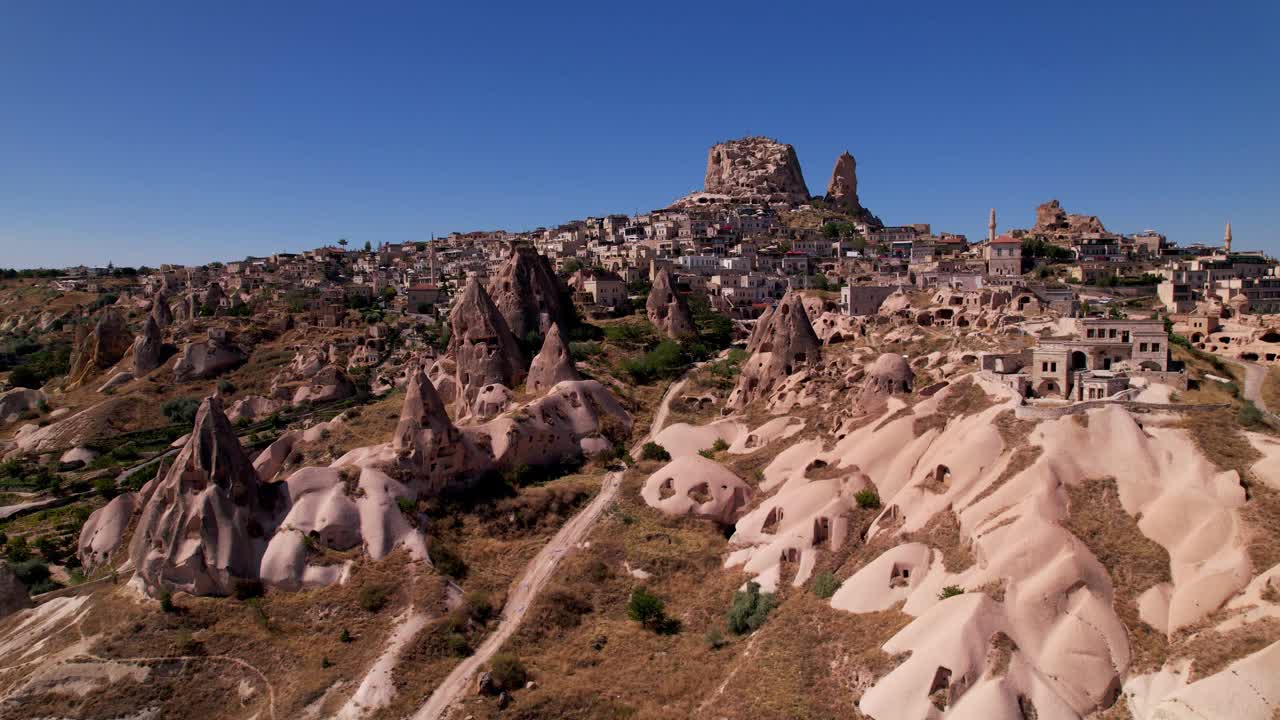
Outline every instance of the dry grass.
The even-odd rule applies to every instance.
[[[1164,635],[1138,618],[1137,597],[1154,585],[1171,581],[1168,552],[1160,545],[1143,535],[1138,526],[1138,520],[1123,510],[1113,478],[1096,478],[1066,488],[1069,499],[1069,514],[1065,527],[1085,544],[1110,574],[1114,588],[1114,608],[1127,629],[1133,654],[1132,668],[1136,672],[1148,671],[1159,666],[1167,656],[1168,643]]]
[[[1268,371],[1262,385],[1261,390],[1262,400],[1270,411],[1274,413],[1280,413],[1280,367],[1272,367]]]
[[[949,509],[935,514],[923,528],[915,532],[907,533],[900,537],[898,543],[921,542],[942,552],[944,569],[951,573],[959,573],[973,566],[976,561],[970,545],[961,534],[959,520],[955,513]]]
[[[1264,648],[1280,639],[1280,619],[1266,618],[1225,632],[1210,629],[1201,631],[1176,648],[1172,654],[1173,657],[1190,657],[1194,659],[1189,678],[1189,683],[1219,673],[1230,664]]]

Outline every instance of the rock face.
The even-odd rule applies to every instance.
[[[41,402],[48,402],[45,393],[39,390],[24,388],[14,388],[0,394],[0,422],[9,422],[16,421],[22,413],[36,410]]]
[[[255,578],[272,527],[277,494],[275,485],[264,485],[239,443],[217,397],[205,398],[196,415],[193,432],[164,477],[158,481],[142,512],[130,546],[130,556],[136,569],[136,578],[148,594],[167,589],[202,595],[225,595],[232,592],[238,579]]]
[[[135,492],[129,492],[112,499],[107,505],[93,512],[82,527],[78,543],[78,554],[85,569],[90,570],[108,561],[112,553],[119,547],[133,515],[138,508],[140,495]]]
[[[424,371],[418,366],[411,373],[399,422],[392,440],[392,447],[401,463],[426,482],[429,492],[438,492],[454,476],[468,470],[471,445],[451,422],[440,397]]]
[[[162,329],[172,324],[174,320],[173,314],[166,298],[162,293],[157,292],[153,298],[150,316],[154,319],[157,325]]]
[[[1051,234],[1105,233],[1105,228],[1097,216],[1092,216],[1066,213],[1062,208],[1058,200],[1054,199],[1037,207],[1036,212],[1036,222],[1033,232]]]
[[[71,359],[69,379],[71,385],[79,385],[91,376],[116,364],[131,347],[132,339],[124,320],[116,310],[109,307],[102,312],[92,330],[87,330],[82,326],[78,331]]]
[[[857,189],[856,162],[853,156],[847,151],[839,155],[832,173],[832,177],[827,189],[826,200],[837,210],[851,214],[861,213],[863,209],[858,198]]]
[[[321,369],[312,376],[308,384],[298,387],[293,396],[292,401],[294,405],[306,402],[320,403],[337,401],[353,396],[356,390],[354,385],[342,369],[333,365],[328,365]]]
[[[519,339],[527,338],[532,333],[545,334],[553,324],[567,326],[569,307],[567,288],[555,273],[548,259],[531,246],[520,244],[513,247],[512,252],[488,281],[487,292],[506,322],[513,336]]]
[[[579,380],[580,376],[575,367],[568,348],[564,343],[558,326],[553,325],[546,335],[542,348],[532,362],[526,382],[526,390],[537,393],[544,393],[559,382],[569,380]]]
[[[137,337],[132,345],[133,359],[133,377],[142,377],[159,366],[162,341],[161,329],[153,313],[148,317],[142,334]]]
[[[504,318],[477,279],[472,276],[450,315],[451,332],[448,353],[456,363],[458,418],[474,415],[472,406],[485,386],[496,384],[511,388],[523,382],[525,375],[525,361],[517,343]]]
[[[247,355],[238,347],[223,337],[212,335],[206,342],[189,343],[184,346],[173,367],[175,379],[180,382],[211,377],[237,366],[247,360]]]
[[[705,192],[741,198],[766,200],[772,202],[804,203],[810,198],[793,146],[762,137],[749,137],[713,145],[709,152],[705,180]]]
[[[821,354],[821,344],[807,316],[801,296],[790,290],[776,307],[768,310],[759,318],[750,338],[747,349],[752,354],[744,365],[738,383],[728,401],[728,408],[740,409],[755,399],[765,397],[796,371],[819,363]]]
[[[668,337],[679,339],[697,336],[691,313],[684,298],[677,293],[669,270],[664,268],[656,276],[646,302],[646,313],[650,323]]]
[[[862,386],[857,399],[859,405],[865,407],[880,404],[891,395],[909,393],[913,388],[914,373],[904,357],[895,353],[882,353],[868,370],[862,382]]]
[[[31,607],[32,603],[26,586],[18,579],[6,561],[0,561],[0,619],[16,612]]]

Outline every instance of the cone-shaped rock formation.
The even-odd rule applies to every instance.
[[[646,312],[651,325],[670,338],[689,338],[697,334],[689,308],[685,299],[676,292],[670,271],[664,268],[656,276],[646,302]]]
[[[232,592],[238,580],[258,577],[259,563],[274,523],[276,487],[262,483],[235,435],[218,398],[205,398],[197,412],[193,432],[166,475],[158,482],[141,515],[130,546],[130,555],[143,588],[151,593],[163,588],[203,595],[224,595]]]
[[[466,417],[473,414],[473,404],[486,386],[497,384],[510,388],[517,386],[525,377],[525,360],[515,339],[504,318],[477,279],[472,276],[450,315],[451,334],[448,353],[455,360],[458,389],[458,417]]]
[[[526,382],[526,387],[530,392],[544,393],[561,381],[570,380],[579,380],[580,376],[575,367],[568,348],[564,342],[558,327],[553,325],[546,335],[542,348],[532,362]]]
[[[812,327],[799,294],[792,291],[786,294],[776,307],[768,310],[759,318],[750,338],[747,350],[753,354],[744,365],[739,381],[728,401],[729,408],[741,409],[755,399],[765,397],[794,372],[820,361],[821,345]]]
[[[522,340],[533,334],[545,334],[552,325],[567,325],[568,319],[567,289],[554,271],[548,259],[531,246],[522,244],[516,246],[487,283],[487,292],[506,322],[513,336]]]
[[[69,376],[71,385],[77,385],[83,382],[89,377],[116,364],[130,349],[133,339],[123,318],[114,308],[109,307],[104,310],[91,330],[81,327],[78,332],[71,360]]]
[[[162,340],[161,330],[154,315],[149,315],[145,324],[143,332],[135,339],[132,347],[133,357],[133,377],[142,377],[159,366]]]

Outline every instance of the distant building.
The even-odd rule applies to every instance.
[[[1020,276],[1022,272],[1021,240],[1012,237],[1008,235],[1002,235],[987,243],[984,253],[984,258],[987,262],[987,271],[989,275],[1000,277],[1009,277]]]

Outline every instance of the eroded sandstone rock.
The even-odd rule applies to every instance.
[[[478,280],[472,276],[454,307],[450,317],[451,332],[448,353],[456,364],[458,417],[467,417],[474,414],[473,404],[483,389],[488,385],[499,384],[509,388],[519,385],[525,378],[525,361],[516,340],[502,315]]]
[[[677,339],[695,337],[697,332],[693,322],[692,315],[686,301],[676,290],[669,270],[665,268],[660,270],[655,278],[646,302],[646,313],[650,322],[655,328],[668,337]]]
[[[768,309],[758,320],[749,340],[747,350],[752,354],[743,366],[740,378],[728,401],[728,408],[741,409],[755,399],[765,397],[795,372],[815,365],[821,360],[821,344],[810,322],[800,295],[790,290],[776,307]]]
[[[232,593],[238,580],[258,577],[259,563],[275,524],[277,487],[263,484],[237,439],[217,397],[205,398],[197,412],[193,432],[143,509],[130,546],[130,555],[136,570],[135,578],[146,592],[154,594],[162,589],[179,590],[198,595],[224,595]]]
[[[510,254],[488,281],[486,291],[506,322],[513,336],[519,339],[545,334],[552,325],[568,325],[570,308],[567,289],[554,271],[548,259],[531,246],[520,244],[513,247]]]
[[[798,203],[807,202],[809,195],[794,148],[790,145],[763,137],[749,137],[716,144],[709,150],[705,180],[705,192],[744,198],[757,198],[768,201]]]
[[[539,393],[545,392],[558,383],[567,380],[579,380],[580,376],[575,367],[568,348],[562,338],[559,328],[553,325],[546,335],[541,350],[532,362],[526,382],[526,387],[530,392]]]

